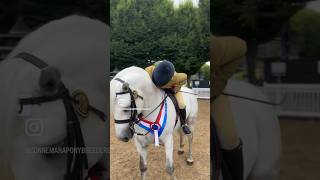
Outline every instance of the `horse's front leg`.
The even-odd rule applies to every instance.
[[[147,165],[147,146],[136,140],[135,142],[137,149],[138,152],[140,156],[140,165],[139,163],[140,168],[141,180],[145,180],[146,179]]]
[[[173,157],[173,134],[168,134],[166,138],[166,140],[164,144],[165,144],[166,161],[166,170],[169,175],[171,175],[172,179],[176,179],[174,175]]]

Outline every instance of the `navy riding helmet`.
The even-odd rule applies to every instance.
[[[163,86],[169,82],[172,78],[175,72],[175,70],[174,65],[170,62],[166,60],[164,60],[157,63],[156,62],[155,68],[152,74],[152,80],[155,85],[159,87]]]

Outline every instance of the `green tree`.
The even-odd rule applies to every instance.
[[[300,54],[302,57],[313,58],[320,58],[320,53],[319,49],[320,45],[320,13],[312,10],[304,9],[303,9],[293,16],[290,22],[290,26],[293,33],[297,40],[297,43],[300,49]]]
[[[200,72],[204,75],[204,79],[206,80],[210,80],[210,65],[206,64],[203,64],[200,69]]]
[[[175,62],[176,64],[176,70],[184,72],[190,75],[195,74],[199,69],[205,60],[201,54],[201,33],[202,27],[200,23],[199,25],[200,19],[200,13],[199,9],[194,7],[191,1],[187,1],[187,2],[179,6],[179,7],[176,11],[176,30],[178,38],[177,39],[177,44],[179,48],[178,51]]]
[[[118,0],[120,1],[111,0],[111,25],[112,29],[111,48],[111,69],[117,67],[121,69],[132,65],[144,67],[155,61],[165,59],[172,61],[175,64],[177,71],[185,72],[189,75],[196,73],[204,62],[208,60],[208,45],[209,25],[207,28],[203,27],[209,24],[204,24],[205,20],[201,13],[209,12],[209,7],[195,8],[190,0],[175,9],[171,0]],[[209,0],[202,0],[208,4]],[[207,30],[206,35],[204,32]]]
[[[169,0],[164,1],[160,0],[152,0],[148,1],[140,0],[120,0],[111,2],[111,25],[112,29],[111,48],[111,60],[112,68],[117,67],[122,68],[134,65],[143,67],[148,65],[148,61],[153,60],[153,61],[163,59],[171,59],[173,49],[175,42],[171,40],[176,36],[174,34],[170,34],[174,26],[173,21],[174,11],[172,2]]]
[[[249,82],[255,83],[255,61],[258,45],[271,40],[279,34],[287,23],[291,16],[304,6],[304,3],[294,3],[299,0],[270,0],[266,1],[254,0],[211,0],[211,33],[218,35],[234,35],[242,38],[247,41],[248,49],[247,55],[248,73]]]

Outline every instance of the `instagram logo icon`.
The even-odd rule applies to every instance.
[[[43,124],[41,120],[39,119],[27,119],[25,122],[25,131],[26,135],[31,136],[40,136],[43,132]]]

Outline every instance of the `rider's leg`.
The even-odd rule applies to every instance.
[[[230,104],[228,96],[220,95],[215,100],[213,103],[212,110],[214,117],[218,135],[221,143],[223,156],[226,164],[228,168],[229,172],[234,180],[243,180],[243,163],[242,146],[240,138],[238,135],[232,112],[230,106]]]
[[[239,38],[235,37],[221,37],[211,36],[210,47],[210,53],[213,64],[214,71],[211,74],[213,81],[214,88],[213,95],[213,99],[216,98],[211,105],[211,111],[215,117],[214,117],[218,135],[220,139],[221,145],[224,150],[223,151],[224,158],[230,172],[234,180],[243,180],[243,170],[242,153],[241,142],[236,130],[236,127],[231,109],[230,104],[228,97],[220,94],[224,89],[226,85],[228,80],[233,74],[236,70],[239,65],[243,62],[246,53],[247,47],[246,42]]]
[[[177,100],[180,112],[181,117],[180,118],[181,125],[182,129],[185,134],[190,134],[191,132],[190,128],[187,126],[186,121],[186,106],[184,102],[183,95],[182,97],[182,92],[177,92],[175,95],[175,96]]]

